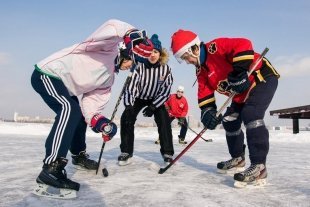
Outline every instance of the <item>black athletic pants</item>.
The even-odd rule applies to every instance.
[[[60,157],[66,158],[69,148],[72,154],[77,154],[81,151],[86,150],[85,135],[87,125],[82,114],[78,101],[77,97],[73,96],[74,97],[70,96],[68,91],[62,81],[54,78],[52,78],[35,70],[34,71],[31,78],[31,83],[35,91],[40,94],[45,103],[56,113],[55,121],[45,143],[46,153],[45,157],[43,161],[45,164],[49,164],[54,161]]]
[[[121,152],[128,153],[132,155],[134,151],[134,137],[135,139],[134,130],[134,126],[138,115],[141,110],[145,107],[151,105],[152,101],[150,100],[146,100],[136,99],[133,106],[134,112],[133,114],[129,114],[124,111],[121,117],[121,142],[120,146]],[[163,105],[155,110],[154,114],[154,118],[157,125],[160,139],[160,144],[161,148],[160,151],[162,155],[165,154],[173,155],[174,153],[172,135],[171,125],[169,117],[164,105]]]

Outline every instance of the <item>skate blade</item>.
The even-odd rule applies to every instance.
[[[188,144],[186,143],[178,143],[182,146],[186,146]]]
[[[265,187],[263,186],[267,185],[267,180],[266,178],[264,179],[259,179],[252,182],[247,182],[235,181],[234,183],[234,187],[239,188],[254,188]]]
[[[245,170],[245,167],[237,167],[227,170],[225,170],[217,169],[217,172],[221,174],[227,174],[232,176],[237,173],[241,172]]]
[[[72,199],[77,197],[76,191],[71,189],[57,188],[55,188],[51,186],[43,184],[38,184],[37,189],[36,187],[33,191],[33,195],[34,194],[38,196],[51,198],[60,199]],[[53,189],[53,191],[51,192],[48,191],[51,189]],[[57,192],[58,190],[58,194]]]
[[[132,163],[131,158],[130,158],[126,161],[118,161],[119,166],[124,166],[128,165]]]

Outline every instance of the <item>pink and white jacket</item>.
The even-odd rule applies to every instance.
[[[67,88],[70,94],[77,96],[81,96],[81,108],[86,121],[89,125],[91,119],[95,114],[100,113],[102,114],[102,111],[109,100],[112,86],[114,82],[115,71],[114,64],[114,60],[118,53],[117,44],[123,40],[123,37],[127,31],[134,28],[132,25],[118,20],[113,19],[107,21],[101,26],[83,42],[61,50],[55,53],[41,61],[36,65],[36,69],[49,76],[62,80],[64,84]]]

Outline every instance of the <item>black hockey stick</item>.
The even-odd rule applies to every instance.
[[[189,128],[189,124],[187,124],[187,127],[184,122],[178,121],[178,123],[186,127],[191,130],[191,131],[197,135],[199,134],[195,131],[190,127]],[[205,138],[201,136],[200,138],[206,142],[211,142],[214,140],[210,139],[205,139]]]
[[[133,72],[130,72],[126,79],[120,94],[117,101],[116,105],[114,109],[110,120],[112,120],[109,122],[112,122],[118,109],[118,107],[122,98],[124,92],[131,79]],[[106,142],[104,140],[103,142],[100,153],[98,161],[98,165],[96,171],[96,175],[98,172],[99,168],[101,160],[101,159],[105,145]]]
[[[164,168],[160,168],[159,172],[157,173],[162,174],[167,170],[181,157],[182,157],[185,152],[200,138],[207,129],[208,128],[205,128],[201,130],[201,131],[190,143],[187,147],[183,149],[179,155],[174,159],[172,161],[169,165]],[[248,76],[252,75],[251,74],[256,68],[268,51],[270,49],[266,48],[264,50],[254,64],[253,66],[252,64],[248,73]],[[223,105],[219,110],[216,115],[217,117],[221,114],[225,107],[227,107],[227,106],[232,99],[233,97],[236,93],[232,93],[226,101],[225,101]]]

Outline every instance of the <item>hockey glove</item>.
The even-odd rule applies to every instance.
[[[210,108],[206,108],[201,111],[201,121],[206,128],[211,130],[215,129],[217,125],[221,123],[222,117],[221,113],[217,118],[216,114],[217,112],[215,108],[209,107]]]
[[[154,113],[154,112],[156,109],[156,107],[152,105],[151,105],[147,107],[143,110],[143,116],[148,117],[152,117]]]
[[[183,125],[186,126],[186,118],[185,117],[182,117],[178,118],[178,125],[182,127]]]
[[[101,132],[103,137],[104,141],[108,141],[112,139],[113,137],[117,132],[117,128],[116,124],[110,121],[110,120],[103,116],[99,114],[95,114],[91,120],[91,127],[93,131],[97,133]]]
[[[244,71],[240,73],[236,73],[232,72],[229,74],[227,79],[230,86],[232,90],[238,94],[242,93],[249,89],[249,88],[251,84],[246,71]]]
[[[139,62],[144,63],[151,54],[153,49],[153,45],[151,41],[147,38],[146,33],[144,30],[134,30],[127,32],[127,33],[124,37],[124,42],[126,46],[128,52],[132,58],[132,59],[135,63]]]

